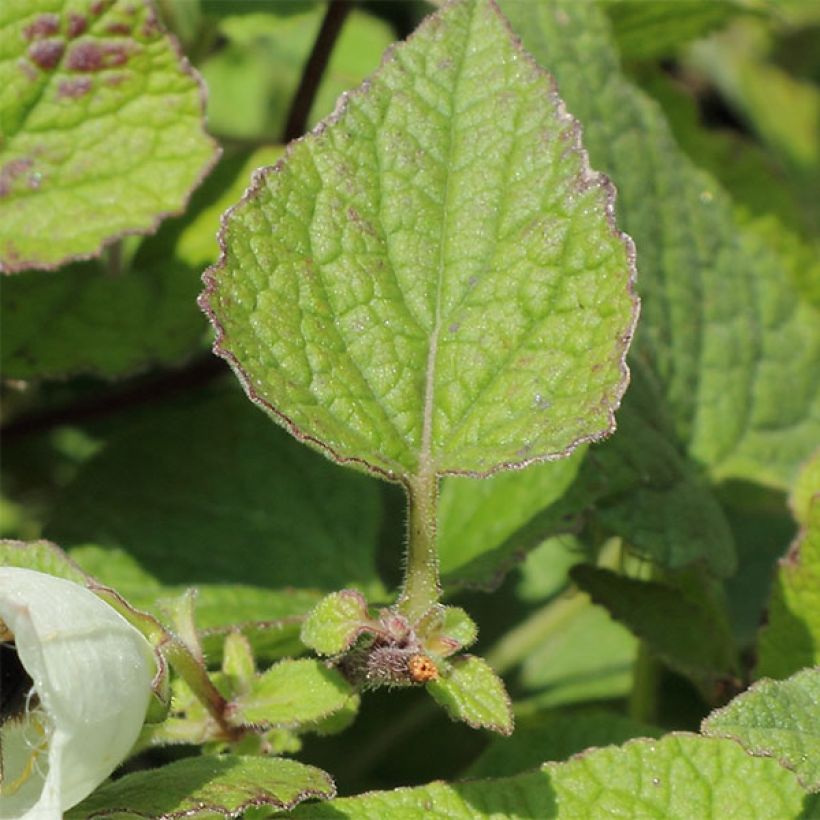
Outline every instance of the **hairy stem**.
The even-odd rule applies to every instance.
[[[335,42],[346,18],[352,7],[352,0],[334,0],[328,4],[326,12],[311,53],[303,71],[299,86],[291,104],[282,140],[288,142],[301,136],[306,130],[308,116]]]
[[[408,486],[408,542],[403,589],[398,604],[399,611],[414,624],[439,600],[441,592],[436,541],[436,521],[438,494],[438,478],[432,470],[427,469],[414,476]]]

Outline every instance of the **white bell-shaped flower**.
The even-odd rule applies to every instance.
[[[0,639],[4,644],[0,674],[0,772],[0,818],[25,818],[29,820],[51,820],[84,798],[106,779],[132,748],[144,722],[157,665],[150,643],[119,614],[85,587],[57,577],[22,568],[0,567]]]

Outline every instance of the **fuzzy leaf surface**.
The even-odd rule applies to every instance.
[[[159,25],[152,7],[146,2],[89,3],[84,0],[7,0],[0,8],[0,169],[0,269],[10,272],[32,267],[52,268],[69,259],[97,255],[103,243],[127,232],[149,232],[163,216],[182,210],[190,192],[216,157],[215,144],[203,131],[203,93],[198,80]]]
[[[202,755],[179,760],[157,769],[135,772],[105,785],[65,815],[68,820],[111,817],[124,818],[162,817],[168,819],[193,817],[237,817],[246,809],[255,806],[268,806],[275,809],[287,809],[306,799],[313,797],[327,798],[335,794],[335,785],[329,775],[315,767],[279,757],[255,757]]]
[[[242,722],[272,726],[293,727],[318,721],[344,708],[353,697],[352,688],[339,673],[316,660],[302,659],[281,661],[268,669],[255,681],[252,690],[235,700],[236,714]]]
[[[405,788],[336,799],[323,804],[295,809],[293,817],[328,818],[350,817],[359,820],[380,820],[385,817],[419,820],[433,815],[454,818],[513,818],[646,817],[673,817],[715,820],[751,818],[777,820],[788,817],[813,817],[820,804],[814,796],[807,795],[794,776],[771,759],[750,757],[735,741],[681,734],[657,740],[635,740],[623,746],[592,750],[565,763],[548,763],[537,771],[511,777],[450,784],[437,782],[414,788]]]
[[[702,729],[704,734],[735,739],[752,754],[772,757],[796,772],[802,784],[811,791],[820,791],[820,666],[804,670],[783,681],[762,680],[721,709],[714,712],[704,721]]]
[[[301,639],[306,646],[323,655],[333,655],[345,651],[355,639],[361,625],[368,620],[367,603],[363,596],[355,590],[343,590],[324,597],[307,616],[301,630]]]
[[[487,728],[504,735],[509,735],[514,727],[510,700],[502,681],[483,659],[475,656],[465,655],[456,658],[449,663],[449,667],[438,679],[427,684],[427,689],[432,696],[455,720],[462,721],[475,728]]]
[[[349,96],[342,111],[291,147],[282,163],[258,176],[249,195],[234,208],[223,231],[224,259],[207,274],[202,303],[218,330],[216,350],[234,366],[250,396],[298,436],[329,451],[337,460],[357,462],[395,479],[424,471],[488,473],[499,467],[564,454],[579,442],[605,436],[625,385],[624,355],[637,309],[630,282],[634,271],[631,243],[613,227],[611,186],[588,168],[575,122],[566,112],[549,79],[520,48],[493,4],[463,0],[428,18],[408,42],[393,49],[366,86]]]

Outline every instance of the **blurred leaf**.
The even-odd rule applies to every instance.
[[[767,623],[760,632],[758,643],[758,657],[757,674],[762,677],[785,678],[803,668],[820,663],[820,494],[816,487],[812,502],[807,509],[805,495],[801,486],[799,507],[794,510],[804,526],[786,557],[780,561],[769,606]],[[816,463],[820,458],[815,457],[814,463],[807,465],[805,474],[816,475]]]
[[[632,686],[632,670],[637,648],[637,640],[626,628],[612,620],[604,608],[594,605],[586,595],[576,592],[561,600],[561,605],[551,604],[541,631],[536,629],[530,641],[521,652],[524,658],[520,671],[519,684],[527,693],[528,699],[516,698],[515,709],[517,715],[527,715],[545,708],[591,700],[602,700],[624,697]],[[525,622],[521,628],[533,625]]]
[[[560,499],[575,478],[587,448],[580,448],[568,458],[530,466],[527,470],[503,472],[481,481],[454,477],[443,480],[439,503],[437,539],[443,583],[448,587],[465,584],[478,585],[492,585],[527,547],[515,536],[536,514]],[[542,535],[533,537],[530,548],[544,539]]]
[[[816,668],[804,670],[783,681],[762,680],[721,709],[714,712],[704,721],[702,731],[708,735],[735,739],[750,753],[757,756],[773,757],[786,767],[795,771],[801,783],[811,791],[820,791],[820,669]]]
[[[208,756],[184,758],[157,769],[134,772],[104,785],[66,814],[67,820],[86,820],[91,817],[133,818],[160,817],[170,820],[193,817],[237,817],[246,809],[254,806],[287,809],[304,800],[315,797],[327,798],[335,794],[335,786],[329,775],[319,769],[291,760],[273,757]]]
[[[688,594],[678,587],[669,584],[626,577],[606,569],[579,564],[570,571],[571,578],[597,603],[606,607],[613,617],[622,622],[671,668],[689,677],[697,684],[711,688],[719,679],[737,674],[737,661],[734,643],[725,619],[720,618],[721,613],[705,603],[702,594]]]
[[[275,141],[281,138],[291,101],[322,21],[324,4],[315,4],[294,9],[278,2],[265,8],[256,3],[245,9],[223,8],[226,13],[219,21],[217,30],[227,43],[204,62],[201,68],[209,89],[208,124],[215,133],[231,138]],[[393,33],[383,22],[360,10],[353,10],[347,18],[334,47],[309,117],[310,127],[333,111],[337,97],[343,92],[357,85],[378,66],[382,53],[393,41]]]
[[[208,274],[202,302],[219,331],[215,350],[233,364],[252,398],[303,440],[322,447],[334,458],[370,468],[392,479],[425,473],[481,473],[567,453],[577,444],[607,434],[626,379],[623,358],[637,310],[631,289],[631,245],[611,223],[611,193],[605,181],[588,170],[574,121],[566,117],[547,77],[527,59],[493,6],[473,0],[444,7],[399,47],[326,128],[294,143],[279,171],[259,177],[250,195],[232,211],[223,231],[226,259]],[[536,173],[543,183],[533,196],[531,178]]]
[[[592,750],[564,763],[548,763],[539,770],[507,778],[447,784],[443,782],[335,799],[323,804],[294,810],[292,817],[329,818],[349,817],[364,820],[399,817],[403,820],[421,820],[432,815],[453,818],[512,818],[647,817],[673,817],[718,820],[725,818],[761,818],[810,817],[820,806],[820,802],[805,793],[793,775],[770,759],[750,757],[733,741],[680,734],[654,740],[628,742],[625,746]]]
[[[351,687],[338,671],[330,668],[321,661],[310,659],[280,661],[272,666],[258,677],[250,691],[236,698],[232,706],[238,722],[266,726],[293,728],[318,721],[344,708],[354,696]]]
[[[636,737],[660,737],[662,730],[615,713],[598,710],[576,711],[566,713],[552,712],[543,713],[519,724],[511,738],[495,738],[465,774],[470,777],[481,778],[514,775],[534,768],[546,761],[562,761],[589,748],[621,744]]]
[[[67,0],[6,0],[0,9],[0,29],[5,46],[0,71],[0,114],[3,136],[0,151],[0,268],[10,272],[32,267],[53,268],[68,260],[98,255],[103,243],[125,233],[151,231],[163,216],[183,210],[189,194],[216,158],[215,144],[202,130],[202,86],[158,23],[150,5],[124,2],[97,4]]]
[[[820,89],[816,84],[791,75],[768,59],[772,43],[769,28],[759,21],[739,20],[726,31],[693,45],[690,54],[691,64],[708,76],[765,141],[788,162],[816,176],[820,163]]]
[[[750,5],[739,0],[689,0],[685,2],[671,3],[666,0],[617,0],[608,3],[606,7],[613,25],[613,33],[621,54],[626,59],[650,59],[673,55],[684,44],[722,26],[740,13],[749,12]]]
[[[814,515],[812,508],[816,503],[816,499],[820,491],[820,449],[818,449],[804,465],[794,485],[790,499],[790,504],[795,518],[801,525],[809,525]]]
[[[619,188],[618,214],[640,250],[642,316],[632,357],[649,365],[674,423],[676,433],[692,460],[706,466],[714,479],[741,478],[787,488],[807,454],[820,438],[820,382],[810,376],[820,369],[820,324],[816,310],[800,299],[782,259],[742,230],[733,217],[732,204],[711,177],[696,169],[677,146],[658,108],[622,77],[601,10],[591,3],[520,3],[500,2],[529,49],[553,72],[570,109],[585,123],[585,140],[593,162],[608,171]]]
[[[366,477],[338,469],[267,422],[231,385],[203,393],[193,392],[175,404],[155,408],[151,415],[119,430],[102,452],[87,462],[62,496],[46,531],[68,547],[92,542],[102,547],[123,549],[164,585],[240,584],[277,589],[289,586],[328,591],[352,584],[376,596],[383,593],[374,565],[381,510],[377,486]]]

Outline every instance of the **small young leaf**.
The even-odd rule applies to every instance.
[[[804,670],[783,681],[762,680],[721,709],[714,712],[702,723],[703,734],[735,739],[752,754],[760,756],[771,756],[796,773],[802,784],[811,791],[820,791],[820,667]]]
[[[806,794],[793,774],[771,759],[750,757],[735,741],[677,733],[658,740],[635,740],[623,746],[591,750],[564,763],[547,763],[540,770],[506,778],[451,783],[435,782],[420,787],[371,792],[360,796],[340,798],[319,805],[295,809],[293,818],[354,818],[358,820],[381,820],[386,817],[400,817],[404,820],[423,820],[432,816],[476,820],[486,818],[556,818],[560,820],[615,817],[694,818],[701,820],[723,820],[727,818],[767,820],[816,816],[820,806],[817,796]]]
[[[284,758],[203,755],[185,758],[158,769],[135,772],[103,786],[66,814],[66,820],[84,820],[108,817],[161,817],[169,820],[199,816],[201,812],[209,816],[239,817],[247,809],[254,806],[267,806],[277,809],[287,809],[311,797],[328,798],[335,794],[335,786],[329,775],[317,768]]]
[[[431,695],[455,720],[462,721],[475,728],[487,728],[504,735],[509,735],[513,729],[513,718],[510,700],[502,681],[484,660],[476,656],[464,655],[451,660],[438,679],[427,684],[427,688]]]
[[[718,620],[713,609],[694,596],[686,594],[678,587],[663,583],[634,579],[620,575],[610,570],[586,565],[577,565],[570,572],[572,579],[598,603],[606,607],[613,617],[623,622],[672,668],[691,678],[698,684],[708,687],[715,684],[721,677],[737,674],[737,664],[732,637],[726,622]]]
[[[0,5],[0,38],[4,44],[0,73],[0,110],[3,138],[0,148],[0,269],[10,272],[32,267],[52,268],[69,259],[97,255],[102,243],[126,232],[149,232],[163,216],[182,210],[190,191],[216,158],[215,145],[203,130],[203,95],[199,80],[162,29],[149,3],[73,3],[68,0],[7,0]]]
[[[233,705],[236,722],[289,728],[318,721],[343,708],[353,695],[351,687],[339,673],[316,660],[283,660],[262,673],[254,683],[252,690],[236,699]]]
[[[576,444],[608,434],[627,379],[624,357],[638,308],[632,292],[633,244],[613,227],[613,190],[604,178],[591,172],[579,141],[579,125],[568,115],[549,78],[516,43],[494,3],[461,0],[430,17],[407,42],[389,52],[381,68],[323,126],[292,145],[282,163],[258,175],[246,198],[230,212],[221,235],[225,255],[207,275],[202,304],[217,328],[216,351],[233,365],[250,396],[296,435],[342,461],[352,461],[395,479],[418,473],[481,473],[568,453]]]
[[[222,662],[222,671],[231,684],[231,695],[249,693],[252,689],[256,671],[255,660],[250,642],[241,632],[233,631],[227,635],[224,642]]]
[[[439,620],[426,635],[424,645],[427,650],[437,655],[445,657],[470,646],[478,639],[478,629],[475,623],[464,610],[458,607],[442,607]]]
[[[366,600],[357,590],[343,590],[325,597],[310,612],[302,625],[301,640],[307,646],[322,655],[336,655],[348,649],[355,640],[361,629],[369,620]]]

